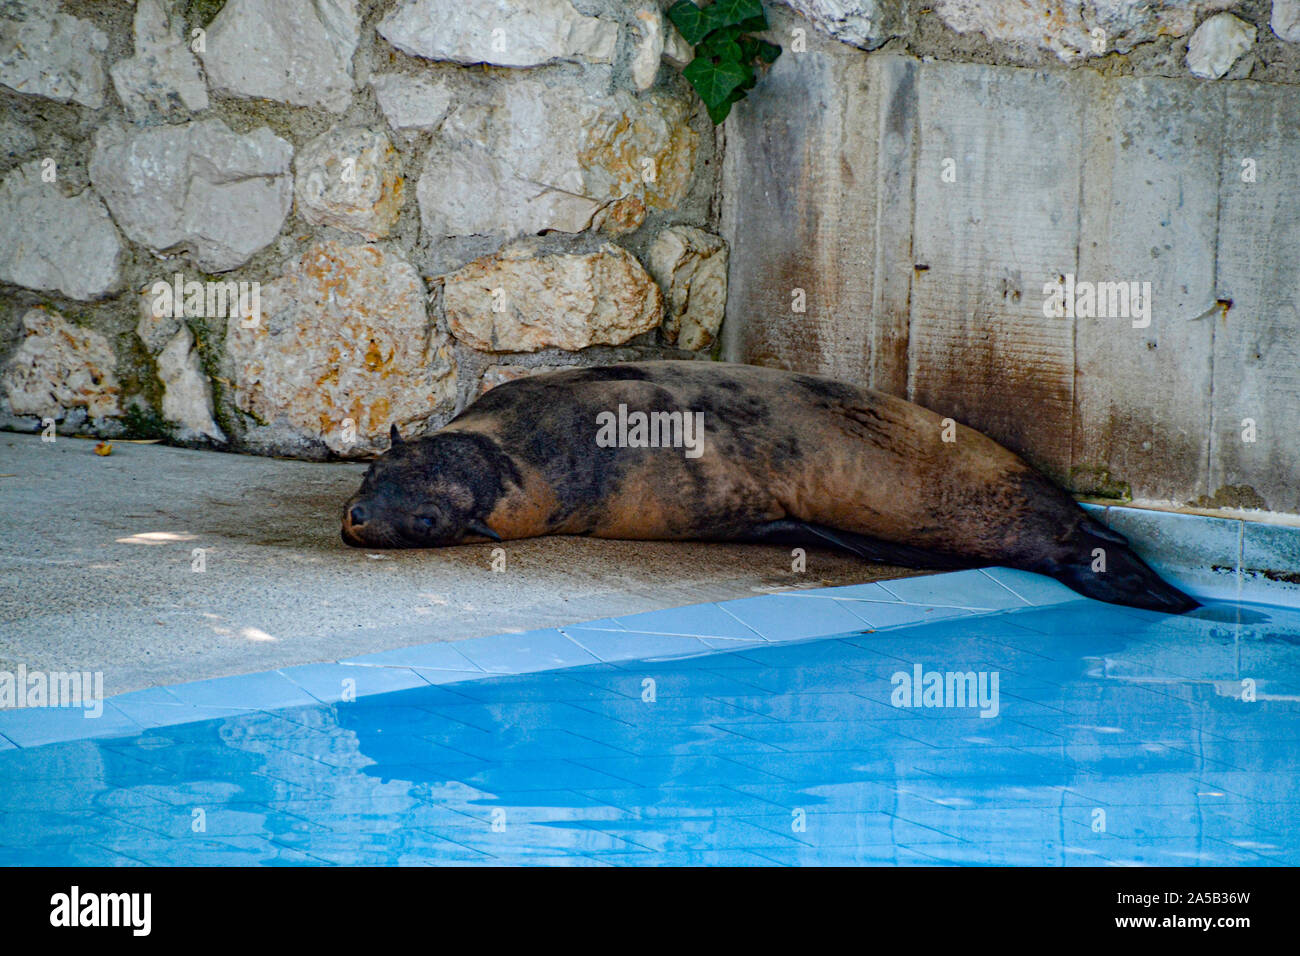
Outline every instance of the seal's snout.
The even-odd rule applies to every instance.
[[[1073,567],[1055,576],[1072,589],[1084,595],[1101,601],[1170,614],[1181,614],[1199,607],[1199,602],[1165,582],[1147,567],[1139,571],[1098,574],[1084,567]]]
[[[1171,614],[1181,614],[1199,607],[1199,602],[1166,582],[1133,551],[1125,538],[1090,520],[1082,525],[1078,541],[1079,551],[1075,559],[1048,572],[1072,589],[1086,596],[1102,601]]]
[[[367,510],[362,502],[350,501],[344,508],[341,536],[345,544],[354,547],[364,547],[364,542],[361,537],[361,530],[367,521]]]

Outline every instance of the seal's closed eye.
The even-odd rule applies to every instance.
[[[472,532],[499,542],[502,540],[500,535],[494,531],[482,521],[473,520],[466,524],[467,529]]]

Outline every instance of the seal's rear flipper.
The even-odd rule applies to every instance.
[[[980,562],[891,542],[817,524],[791,519],[783,519],[753,526],[728,540],[826,548],[847,552],[865,560],[877,563],[921,569],[954,570],[980,566]]]

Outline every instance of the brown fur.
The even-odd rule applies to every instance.
[[[1056,575],[1084,592],[1094,584],[1076,582],[1098,540],[1118,544],[1136,564],[1134,588],[1166,588],[1119,539],[1091,521],[1069,497],[1011,452],[973,430],[956,424],[954,441],[945,443],[943,417],[891,396],[817,377],[758,367],[707,362],[650,362],[551,373],[509,382],[491,390],[437,435],[400,445],[373,466],[361,492],[345,508],[344,539],[354,545],[437,546],[494,535],[506,539],[561,533],[636,539],[759,539],[777,523],[819,526],[862,537],[863,554],[910,555],[925,552],[947,560],[1008,565]],[[632,412],[675,411],[704,414],[704,452],[689,459],[682,448],[599,448],[596,417],[623,404]]]

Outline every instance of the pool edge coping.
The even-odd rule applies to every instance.
[[[0,710],[0,752],[55,743],[137,734],[152,729],[286,707],[326,705],[409,689],[554,670],[586,664],[696,656],[764,644],[829,638],[856,630],[890,630],[1086,599],[1049,578],[999,566],[827,588],[791,588],[747,598],[697,604],[535,630],[421,644],[359,656],[147,688],[103,698],[102,715],[114,718],[87,730],[84,707],[28,707]],[[1300,581],[1273,580],[1251,564],[1251,554],[1280,555],[1300,565],[1300,527],[1111,504],[1081,503],[1081,507],[1094,518],[1126,536],[1136,550],[1158,573],[1198,598],[1300,607]],[[733,612],[739,606],[762,602],[766,608],[791,599],[823,599],[836,608],[845,601],[911,611],[912,618],[877,624],[865,619],[828,624],[812,632],[777,625],[765,634]],[[699,631],[638,630],[618,622],[707,614],[719,609],[735,620],[727,626],[753,632],[742,637]],[[606,645],[622,631],[630,640],[614,657],[595,653],[566,631],[601,634]],[[353,678],[352,695],[324,693],[321,680]],[[244,706],[201,702],[219,698],[261,700]],[[915,599],[938,589],[955,595],[944,601]],[[658,652],[645,638],[660,638]],[[530,639],[542,648],[518,647]],[[458,665],[439,667],[438,659]],[[496,659],[496,667],[479,663]],[[355,680],[365,675],[364,688]]]
[[[501,633],[453,641],[427,643],[351,657],[136,690],[103,698],[101,717],[89,717],[85,707],[29,707],[0,710],[0,752],[68,742],[129,736],[160,728],[298,706],[325,706],[406,690],[627,661],[684,659],[767,645],[824,639],[847,634],[890,631],[1086,600],[1050,578],[1005,568],[991,567],[832,587],[798,588],[725,601],[708,602],[529,631]],[[694,634],[655,627],[655,619],[681,617],[702,619],[721,610],[738,630],[749,629],[751,635],[729,636],[708,632],[717,627],[705,621]],[[753,610],[765,616],[779,607],[804,621],[803,626],[792,626],[788,620],[765,624],[763,634],[743,619]],[[465,667],[438,666],[437,661],[463,659]],[[573,657],[557,656],[553,645],[559,642]],[[333,680],[338,692],[326,693],[320,684]],[[207,703],[218,700],[247,700],[246,704]],[[790,601],[808,602],[808,607],[788,607]],[[862,614],[876,614],[879,625]],[[944,600],[925,598],[943,592]]]

